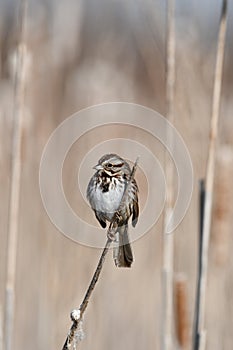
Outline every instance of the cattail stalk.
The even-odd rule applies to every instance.
[[[201,286],[202,264],[202,258],[203,236],[203,228],[204,214],[205,192],[205,183],[203,179],[199,181],[199,235],[198,262],[198,279],[197,283],[196,300],[195,308],[194,323],[194,331],[193,348],[194,350],[198,350],[199,344],[199,330],[198,332],[199,324],[200,300]]]
[[[3,350],[3,311],[1,303],[0,306],[0,350]]]
[[[200,298],[198,308],[199,308],[197,324],[197,336],[199,339],[196,350],[204,350],[206,346],[205,313],[206,301],[207,278],[208,274],[208,259],[209,243],[211,219],[213,195],[213,190],[215,163],[216,144],[218,132],[218,123],[219,119],[220,103],[222,80],[223,63],[225,43],[227,16],[227,0],[223,0],[222,5],[219,29],[217,49],[217,53],[215,71],[213,96],[211,121],[209,146],[206,175],[205,196],[204,210],[203,233],[203,237],[201,257],[201,264],[202,266],[200,280]]]
[[[172,339],[173,319],[173,277],[174,243],[174,233],[169,234],[164,231],[167,225],[167,221],[173,208],[173,199],[174,195],[173,186],[174,186],[173,179],[173,166],[167,152],[165,155],[165,172],[167,183],[167,196],[165,206],[165,210],[163,228],[163,295],[163,299],[162,342],[162,350],[168,350],[173,349]],[[174,98],[175,76],[175,0],[168,0],[167,5],[167,21],[166,52],[166,96],[167,118],[170,123],[174,123]],[[167,143],[172,149],[173,145],[172,133],[167,130]]]
[[[25,59],[26,51],[25,43],[26,11],[27,0],[21,0],[19,7],[19,14],[18,18],[19,22],[19,39],[17,51],[17,60],[15,84],[14,118],[13,141],[11,167],[10,195],[8,221],[8,235],[7,258],[6,287],[5,319],[5,330],[4,334],[5,348],[7,350],[12,350],[13,338],[13,330],[15,310],[15,292],[16,270],[17,249],[18,235],[19,203],[20,196],[21,174],[22,165],[21,158],[22,135],[23,125],[24,104],[25,90]]]

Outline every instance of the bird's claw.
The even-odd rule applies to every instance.
[[[109,228],[107,235],[108,237],[111,241],[115,241],[116,239],[116,232],[115,228]]]
[[[116,214],[116,221],[119,226],[122,221],[123,223],[123,217],[121,213],[117,212],[116,212],[115,216]]]

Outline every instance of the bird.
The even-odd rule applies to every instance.
[[[135,227],[138,221],[139,213],[138,191],[138,187],[135,179],[131,179],[129,184],[131,169],[127,161],[118,155],[112,153],[110,154],[106,154],[100,158],[97,164],[93,167],[96,171],[88,183],[86,195],[92,209],[102,228],[106,228],[107,222],[111,222],[115,213],[118,212],[118,216],[116,238],[117,242],[113,250],[113,255],[116,267],[131,267],[133,260],[133,255],[131,246],[129,241],[128,228],[128,222],[131,216],[132,218],[132,226]],[[122,198],[126,187],[128,183],[127,192],[122,203]]]

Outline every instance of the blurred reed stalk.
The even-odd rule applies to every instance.
[[[105,258],[109,250],[111,244],[117,231],[118,223],[118,216],[121,215],[117,213],[121,210],[122,205],[124,205],[128,193],[128,189],[130,184],[134,178],[137,167],[138,162],[138,158],[137,158],[132,169],[129,180],[126,186],[118,209],[115,213],[110,223],[107,234],[107,240],[104,248],[101,255],[95,271],[83,300],[79,308],[72,311],[70,316],[73,323],[70,329],[64,344],[62,350],[69,350],[74,341],[73,348],[76,350],[77,342],[82,340],[83,336],[82,327],[82,322],[83,316],[100,275],[104,264]]]
[[[0,350],[3,350],[3,309],[1,303],[0,306]]]
[[[182,350],[184,350],[188,348],[189,340],[189,331],[188,310],[188,301],[187,282],[187,278],[183,275],[181,275],[176,277],[175,282],[175,296],[176,316],[176,320],[177,336],[179,344]]]
[[[214,224],[213,231],[213,246],[214,258],[217,264],[222,266],[226,265],[229,255],[230,239],[230,235],[232,223],[231,217],[233,213],[233,206],[232,202],[233,194],[232,186],[233,170],[233,152],[232,147],[224,145],[220,148],[217,154],[217,165],[216,184],[216,188],[214,202],[213,220]]]
[[[172,211],[174,193],[173,189],[174,183],[173,181],[174,177],[173,165],[166,151],[165,158],[165,174],[167,182],[167,194],[165,208],[163,227],[163,283],[162,287],[163,291],[162,328],[162,350],[168,350],[174,348],[172,340],[173,326],[173,281],[174,247],[174,233],[168,234],[165,230]],[[166,45],[166,106],[167,110],[166,115],[169,122],[173,124],[174,120],[174,98],[175,76],[175,0],[168,0],[167,5],[167,22]],[[167,130],[167,145],[173,148],[173,140],[172,133]]]
[[[19,4],[18,19],[18,30],[19,36],[18,40],[15,85],[13,119],[13,136],[11,168],[10,193],[8,221],[7,265],[6,278],[6,290],[5,313],[5,330],[4,334],[5,350],[13,350],[13,332],[15,309],[15,293],[16,271],[17,248],[18,242],[19,206],[20,195],[21,175],[22,164],[21,155],[22,138],[24,109],[25,91],[25,87],[26,83],[25,78],[25,61],[26,49],[25,42],[26,20],[27,0],[21,0]]]
[[[199,277],[199,294],[200,296],[196,311],[198,315],[197,324],[197,334],[195,334],[195,350],[204,350],[206,347],[205,313],[206,303],[206,295],[208,271],[208,260],[209,244],[212,208],[213,196],[213,188],[215,168],[215,164],[216,144],[218,132],[218,126],[220,107],[220,103],[222,80],[222,76],[225,44],[227,16],[227,0],[223,0],[222,4],[218,38],[217,49],[213,94],[212,106],[212,110],[210,130],[209,149],[208,153],[206,177],[204,206],[203,227],[202,243],[200,244],[201,250],[200,252],[201,256],[201,268]]]
[[[202,274],[202,257],[203,235],[203,228],[204,214],[205,192],[205,182],[203,179],[199,181],[199,238],[198,259],[198,279],[197,283],[196,300],[195,306],[194,325],[194,331],[193,348],[194,350],[198,350],[199,339],[199,335],[198,331],[199,323],[200,301],[200,292],[201,280],[200,278]]]

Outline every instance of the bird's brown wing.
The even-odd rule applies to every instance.
[[[95,210],[94,209],[95,215],[100,224],[103,228],[106,228],[106,222],[104,218],[102,217],[101,213]]]
[[[135,227],[138,221],[139,214],[139,210],[138,199],[137,194],[136,197],[134,201],[133,202],[133,210],[132,223],[133,227]]]

